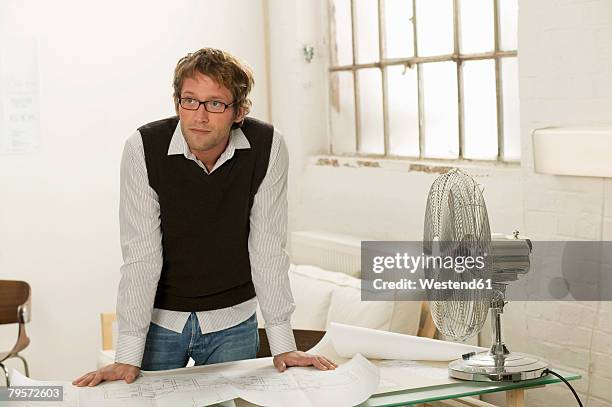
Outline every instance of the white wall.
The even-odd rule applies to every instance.
[[[307,165],[307,156],[323,152],[327,141],[327,89],[324,85],[326,78],[327,57],[326,48],[326,10],[322,2],[307,0],[266,0],[269,16],[270,44],[270,80],[271,117],[273,124],[284,133],[290,155],[289,184],[289,230],[299,230],[301,213],[297,209],[303,193],[308,192],[302,187],[304,169]],[[307,63],[303,58],[302,47],[307,44],[313,45],[315,49],[315,56],[311,63]]]
[[[0,231],[0,279],[27,279],[33,288],[33,318],[28,330],[33,342],[23,354],[31,361],[31,371],[34,378],[68,380],[94,368],[100,344],[99,312],[114,311],[121,259],[118,226],[118,169],[124,141],[139,125],[174,114],[171,98],[173,69],[178,59],[188,52],[207,46],[223,48],[246,60],[253,66],[256,79],[253,115],[264,119],[268,117],[261,1],[248,0],[216,1],[193,0],[176,2],[145,0],[89,2],[75,0],[45,1],[5,0],[0,3],[0,37],[34,35],[38,40],[41,145],[39,151],[29,154],[0,156]],[[0,330],[0,349],[7,348],[16,330]]]

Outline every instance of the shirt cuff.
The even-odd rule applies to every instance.
[[[282,353],[289,352],[297,350],[293,331],[289,322],[264,328],[270,345],[270,349],[272,356],[275,356]]]
[[[142,360],[144,352],[146,337],[137,337],[125,335],[118,335],[117,346],[115,360],[116,363],[123,363],[138,367],[141,367]]]

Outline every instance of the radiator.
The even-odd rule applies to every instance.
[[[313,265],[328,270],[342,272],[356,277],[360,277],[361,271],[361,240],[374,240],[369,238],[360,238],[355,236],[338,234],[334,233],[317,231],[297,231],[291,233],[291,262],[294,264],[306,264]]]

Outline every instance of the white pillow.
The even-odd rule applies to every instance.
[[[342,285],[336,288],[333,293],[329,312],[326,327],[332,322],[337,322],[369,328],[385,330],[404,334],[417,335],[419,327],[421,311],[421,301],[394,301],[395,296],[392,292],[388,296],[390,301],[361,301],[361,279],[349,276]]]
[[[361,280],[343,273],[325,270],[315,266],[307,265],[296,265],[292,264],[289,271],[290,283],[296,306],[291,322],[293,329],[326,330],[332,322],[336,322],[377,329],[381,329],[406,334],[416,335],[419,327],[420,311],[421,302],[417,301],[409,302],[361,301]],[[257,308],[259,327],[263,328],[263,319],[259,307]]]
[[[330,282],[336,284],[349,284],[354,278],[344,273],[333,271],[325,270],[315,266],[309,265],[296,265],[292,264],[290,268],[290,276],[292,272],[293,274],[304,276],[313,279]]]
[[[389,330],[394,308],[394,302],[380,301],[361,301],[360,279],[350,277],[351,281],[348,281],[345,285],[336,287],[333,291],[325,328],[328,329],[331,322],[335,322],[368,328],[383,330]]]
[[[313,266],[292,265],[289,271],[290,284],[296,307],[291,319],[292,329],[318,330],[322,331],[324,330],[331,298],[331,293],[338,283],[345,280],[346,275],[340,273],[327,271]],[[258,323],[260,328],[264,328],[264,319],[258,304],[257,312],[258,316]]]

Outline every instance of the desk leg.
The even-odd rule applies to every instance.
[[[524,389],[514,389],[512,390],[506,391],[506,407],[525,407],[524,396]]]

